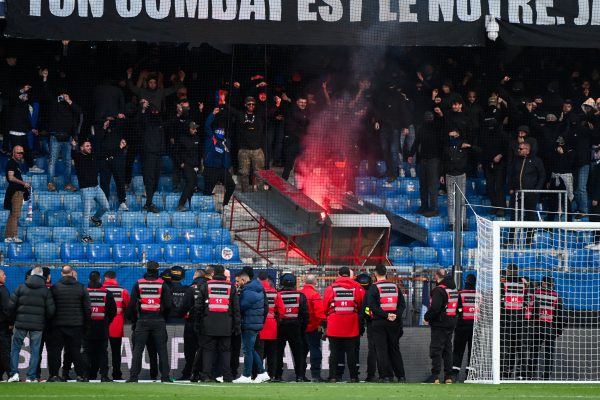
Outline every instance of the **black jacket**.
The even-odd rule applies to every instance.
[[[284,120],[284,128],[285,136],[292,140],[301,141],[303,137],[307,134],[308,128],[310,121],[307,109],[302,110],[295,104],[285,111]]]
[[[213,336],[220,336],[224,337],[231,336],[233,332],[237,334],[241,333],[241,318],[239,298],[236,288],[232,285],[229,298],[229,308],[228,312],[217,313],[208,311],[208,283],[200,285],[195,307],[196,313],[195,326],[196,330],[200,335]],[[229,283],[224,276],[217,276],[212,279]]]
[[[8,131],[27,132],[33,128],[30,118],[29,106],[30,106],[29,102],[18,99],[9,114],[7,120],[7,125]]]
[[[98,170],[95,156],[93,153],[89,154],[85,154],[78,150],[72,150],[71,154],[73,159],[80,189],[88,188],[98,186]]]
[[[238,149],[251,150],[261,149],[263,145],[265,133],[264,126],[264,116],[256,113],[250,114],[246,112],[241,112],[236,110],[232,110],[235,118],[235,122],[238,144]]]
[[[595,160],[592,164],[588,181],[587,187],[588,193],[592,200],[600,201],[600,160]]]
[[[174,156],[177,166],[179,166],[183,163],[187,166],[196,167],[200,167],[200,156],[202,153],[203,137],[198,131],[194,136],[187,132],[188,133],[179,135],[176,139]]]
[[[109,81],[105,81],[94,88],[93,94],[94,112],[94,121],[99,122],[103,121],[107,117],[115,117],[120,113],[124,113],[125,107],[125,101],[123,91]]]
[[[115,317],[117,310],[113,294],[108,289],[106,293],[105,312],[105,316],[103,320],[96,320],[90,319],[89,328],[87,335],[88,338],[93,339],[104,339],[109,337],[109,326]],[[97,289],[102,288],[102,284],[98,283],[90,284],[87,286],[91,289]]]
[[[81,120],[82,109],[74,102],[70,105],[65,101],[58,102],[54,97],[48,106],[48,132],[63,132],[75,137],[77,134]]]
[[[94,153],[98,160],[124,155],[125,149],[120,148],[120,141],[125,138],[124,132],[125,120],[120,119],[116,119],[111,121],[107,129],[104,129],[103,126],[96,130],[95,139],[95,146]]]
[[[14,322],[14,326],[18,329],[40,331],[44,330],[46,326],[46,322],[54,316],[55,312],[55,304],[52,295],[45,285],[45,281],[42,276],[31,275],[25,283],[20,285],[11,296],[9,307],[9,314]]]
[[[443,138],[439,118],[431,122],[425,122],[417,129],[414,142],[409,152],[408,156],[413,157],[416,153],[418,161],[434,159],[441,159],[442,155],[442,148]]]
[[[509,190],[534,189],[542,189],[546,180],[545,170],[542,161],[536,156],[524,158],[522,157],[517,158],[509,167],[508,176]]]
[[[8,331],[8,327],[12,324],[10,320],[9,308],[10,294],[8,290],[4,285],[0,284],[0,333]]]
[[[51,290],[56,306],[56,312],[51,325],[58,327],[80,327],[87,326],[91,317],[91,304],[89,295],[84,285],[80,283],[74,278],[70,276],[63,276],[57,283],[52,286]]]
[[[150,107],[147,110],[138,114],[139,122],[143,137],[143,141],[142,150],[145,152],[161,154],[164,150],[165,146],[165,136],[163,132],[161,115],[158,109]]]
[[[456,290],[456,286],[452,277],[448,276],[441,282],[431,291],[431,303],[424,317],[425,321],[427,321],[432,328],[446,328],[453,329],[456,324],[457,316],[448,316],[446,312],[446,307],[448,303],[448,294],[440,285],[445,285],[448,289],[452,289]]]
[[[466,172],[469,167],[469,160],[471,153],[478,152],[479,148],[473,145],[467,148],[462,148],[462,145],[468,142],[461,135],[454,141],[446,138],[446,144],[443,150],[443,174],[446,174],[454,176],[458,176],[466,173]]]
[[[406,308],[406,304],[404,296],[401,290],[398,288],[398,298],[396,310],[393,312],[398,317],[393,321],[388,321],[387,319],[390,312],[384,311],[381,307],[381,297],[376,283],[373,283],[367,292],[365,298],[372,317],[371,317],[374,323],[378,321],[383,321],[391,325],[397,325],[402,326],[402,317]]]
[[[181,323],[185,322],[182,319],[185,314],[183,310],[186,306],[186,298],[189,294],[190,287],[181,284],[181,282],[173,281],[170,286],[172,295],[172,307],[168,316],[167,322],[172,323]]]
[[[160,312],[154,312],[142,311],[140,308],[140,296],[139,283],[136,281],[130,293],[130,301],[126,313],[126,318],[133,322],[137,321],[139,319],[165,319],[171,312],[173,305],[172,295],[171,290],[167,284],[163,282],[161,291],[160,306]],[[157,272],[156,274],[146,273],[143,278],[150,281],[159,279]]]
[[[280,319],[279,324],[283,326],[296,324],[300,326],[301,332],[305,332],[307,326],[309,322],[309,317],[308,302],[305,294],[298,290],[291,290],[300,294],[300,298],[298,314],[298,319]],[[288,290],[283,290],[279,293],[284,293]]]

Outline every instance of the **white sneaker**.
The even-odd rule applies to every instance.
[[[223,376],[220,376],[216,378],[216,382],[217,381],[221,383],[225,382],[224,381]]]
[[[406,174],[405,175],[405,170],[401,168],[399,172],[399,176],[403,178],[404,178]]]
[[[16,373],[8,379],[7,382],[11,383],[14,382],[19,382],[19,377],[18,373]]]
[[[253,381],[255,383],[261,383],[266,382],[270,380],[270,378],[267,372],[263,372],[265,373],[259,374],[257,375]]]
[[[4,239],[4,242],[7,243],[14,243],[14,238],[10,237],[8,237]]]
[[[37,383],[40,382],[36,379],[30,380],[31,379],[26,379],[26,381],[24,382],[29,383]]]
[[[413,167],[411,167],[410,170],[410,174],[412,178],[415,178],[417,176],[416,169]]]
[[[129,209],[126,203],[124,202],[122,203],[120,203],[118,210],[121,211],[129,211]]]
[[[17,237],[13,237],[12,240],[13,243],[23,243],[23,240]]]
[[[600,243],[595,243],[585,246],[586,249],[597,251],[600,250]]]
[[[46,171],[40,168],[35,165],[30,168],[29,167],[29,172],[34,173],[43,173]]]
[[[251,377],[247,377],[242,375],[238,378],[232,381],[234,382],[231,383],[240,384],[253,383]]]

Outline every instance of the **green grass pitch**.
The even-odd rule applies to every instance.
[[[162,384],[133,384],[115,383],[111,384],[43,383],[26,384],[22,383],[1,383],[0,388],[0,399],[113,399],[122,400],[167,399],[228,399],[241,400],[245,399],[274,400],[303,399],[307,400],[324,399],[330,400],[345,399],[433,399],[437,400],[468,399],[600,399],[600,385],[584,384],[528,384],[484,385],[462,384],[447,385],[401,384],[260,384],[235,385],[231,384],[190,384],[184,383]]]

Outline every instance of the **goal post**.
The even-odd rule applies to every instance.
[[[476,314],[474,325],[472,350],[467,382],[478,383],[553,382],[600,382],[600,251],[595,250],[600,242],[600,223],[573,222],[493,221],[477,215],[478,246],[476,254],[475,269],[477,277]]]

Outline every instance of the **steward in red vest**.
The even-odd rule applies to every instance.
[[[107,271],[104,275],[104,287],[112,293],[116,304],[116,315],[109,327],[109,342],[111,350],[112,370],[112,380],[122,380],[121,363],[121,353],[122,339],[124,336],[124,315],[130,301],[130,298],[128,290],[120,286],[116,278],[116,273],[113,271]]]
[[[405,372],[401,353],[399,347],[399,341],[403,334],[403,325],[402,320],[406,305],[404,296],[396,284],[387,280],[387,269],[383,264],[375,267],[375,276],[377,280],[370,288],[366,295],[367,306],[364,311],[370,313],[372,320],[370,327],[375,347],[380,381],[384,383],[392,382],[395,376],[401,382],[405,382]]]
[[[326,320],[324,312],[323,301],[321,294],[317,291],[316,286],[317,281],[315,275],[309,273],[306,277],[302,292],[306,296],[308,305],[309,320],[304,337],[304,355],[303,359],[306,360],[306,356],[310,353],[310,362],[311,378],[313,382],[321,382],[321,377],[322,357],[321,342],[322,332],[320,327]],[[306,361],[304,364],[304,378],[306,375]]]
[[[458,293],[453,278],[449,275],[445,269],[438,269],[434,275],[437,285],[431,292],[431,301],[430,306],[424,317],[425,321],[430,325],[431,329],[430,356],[432,363],[431,376],[424,382],[429,383],[440,383],[440,376],[443,359],[444,364],[445,378],[445,383],[452,383],[452,339],[453,333],[456,323],[458,303]]]
[[[264,345],[264,356],[266,359],[266,369],[269,376],[275,377],[277,365],[277,346],[278,324],[285,311],[283,301],[279,293],[270,284],[268,275],[266,271],[261,271],[258,276],[259,281],[262,283],[268,303],[268,311],[263,328],[259,334],[259,339],[263,341]]]
[[[89,379],[95,379],[99,371],[102,382],[109,382],[113,381],[108,377],[108,352],[109,326],[115,317],[117,311],[115,301],[112,293],[102,286],[100,274],[96,271],[92,271],[89,276],[88,292],[91,304],[91,320],[89,325],[89,329],[86,335],[87,343],[85,350],[87,357],[89,369],[88,374]]]
[[[473,327],[475,316],[476,307],[475,303],[476,297],[476,289],[475,291],[476,277],[474,274],[469,274],[465,280],[465,288],[459,291],[458,306],[458,319],[454,334],[453,361],[453,374],[455,381],[460,373],[465,350],[468,345],[467,360],[467,372],[469,369],[469,364],[471,356],[472,345]]]

